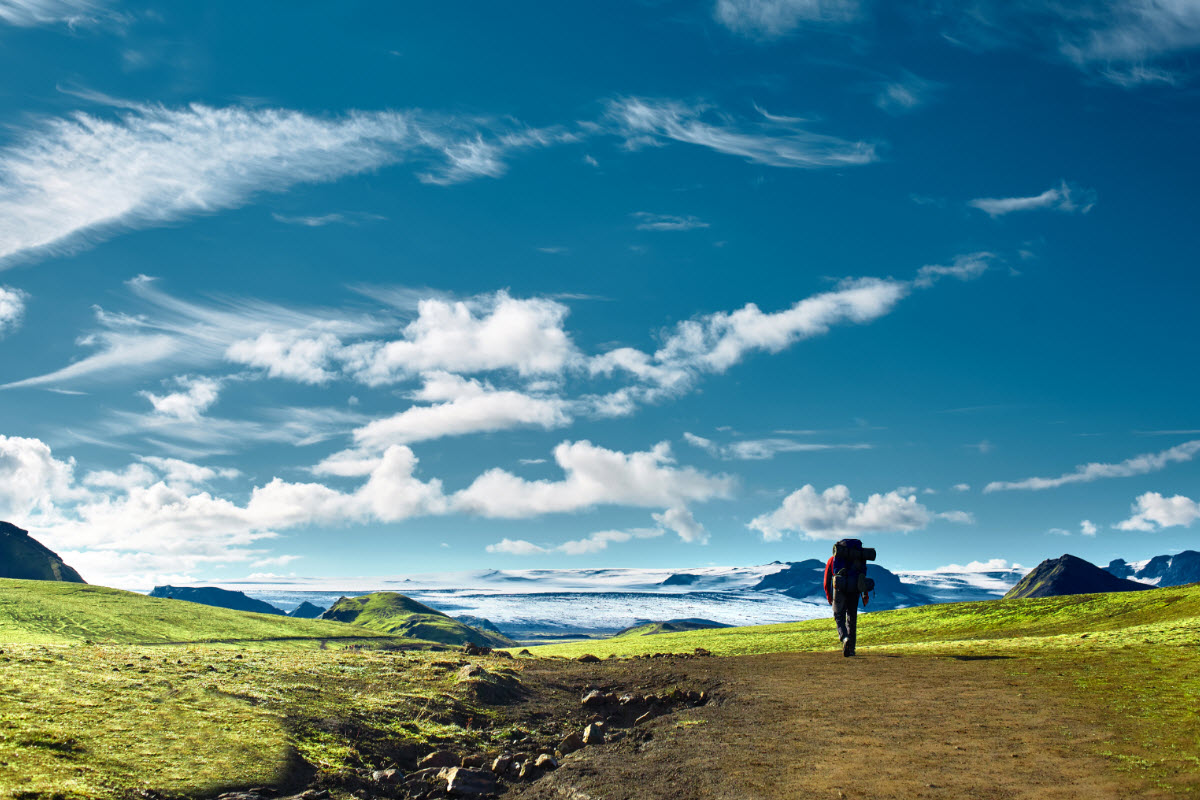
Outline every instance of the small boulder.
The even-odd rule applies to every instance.
[[[705,657],[712,656],[712,652],[702,647],[697,647],[694,651],[694,656]]]
[[[449,751],[441,750],[429,754],[420,760],[417,765],[419,770],[430,769],[436,769],[452,767],[457,767],[461,762],[460,757]]]
[[[602,706],[605,701],[605,697],[604,693],[598,690],[593,690],[586,693],[581,700],[583,706],[590,707]]]
[[[507,753],[503,753],[494,760],[491,766],[491,771],[498,775],[503,775],[507,773],[513,762],[513,758],[511,754]]]
[[[543,772],[533,761],[528,761],[522,764],[517,777],[522,780],[532,781],[542,776]]]
[[[463,645],[463,654],[471,656],[478,656],[489,655],[492,651],[491,647],[482,646],[469,642]]]
[[[558,767],[558,761],[551,755],[543,754],[538,756],[534,764],[537,769],[547,771],[555,769]]]
[[[371,773],[371,778],[374,782],[386,785],[393,785],[401,780],[403,776],[397,769],[386,769],[384,770],[376,770]]]
[[[583,741],[585,745],[591,746],[603,744],[605,740],[605,727],[603,722],[596,722],[587,726],[583,734]]]
[[[495,793],[497,786],[497,780],[495,775],[488,770],[454,767],[446,772],[447,791],[455,795],[482,795]]]
[[[483,767],[485,762],[485,756],[476,754],[477,755],[463,756],[460,767],[472,769],[478,769]]]
[[[518,656],[534,656],[528,649],[523,649],[518,652]]]
[[[590,654],[585,654],[578,657],[576,660],[581,663],[599,663],[601,659],[594,655]]]
[[[494,650],[491,655],[496,658],[507,659],[514,659],[513,655],[508,651],[504,650]]]
[[[577,732],[572,732],[561,741],[557,748],[558,752],[565,756],[578,750],[585,746],[583,738],[581,734]]]

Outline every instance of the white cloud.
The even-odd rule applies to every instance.
[[[329,369],[333,357],[342,350],[341,341],[331,333],[315,334],[298,330],[285,331],[264,331],[255,338],[240,340],[232,343],[225,352],[225,358],[234,363],[264,369],[270,377],[285,379],[308,384],[323,384],[333,379],[336,374]]]
[[[786,35],[804,25],[813,24],[842,24],[856,19],[860,13],[858,0],[717,0],[714,12],[716,20],[736,33],[755,38],[771,39]]]
[[[489,517],[522,518],[544,514],[578,511],[601,505],[620,505],[669,509],[684,506],[691,501],[703,502],[714,498],[730,496],[735,480],[727,475],[710,475],[688,467],[675,467],[668,443],[663,442],[648,451],[625,453],[596,446],[587,441],[561,443],[554,450],[555,461],[566,475],[561,481],[528,481],[501,469],[492,469],[479,476],[470,486],[454,495],[455,506],[461,510]]]
[[[21,290],[10,287],[0,285],[0,339],[9,332],[19,327],[22,321],[25,311],[25,302],[28,295]]]
[[[27,27],[46,24],[63,23],[74,25],[95,21],[104,10],[107,3],[94,0],[0,0],[0,21],[16,26]]]
[[[1190,462],[1200,450],[1200,440],[1193,440],[1157,453],[1142,454],[1118,463],[1090,463],[1078,466],[1075,471],[1053,478],[1036,477],[1012,482],[997,481],[989,483],[984,489],[985,493],[1008,490],[1044,490],[1070,484],[1090,482],[1108,478],[1131,477],[1161,470],[1173,463]]]
[[[648,212],[635,212],[632,216],[639,220],[636,226],[637,230],[658,231],[684,231],[709,227],[709,223],[705,222],[694,216],[683,216],[659,214]]]
[[[1148,492],[1138,497],[1132,509],[1134,513],[1130,518],[1119,523],[1115,527],[1121,530],[1153,531],[1162,528],[1180,526],[1188,527],[1200,517],[1200,503],[1182,495],[1177,495],[1168,498],[1157,492]]]
[[[977,252],[956,256],[951,265],[925,265],[920,268],[914,281],[914,285],[922,288],[926,288],[931,286],[943,277],[952,277],[961,281],[973,280],[986,272],[995,258],[994,254],[987,252]]]
[[[199,420],[203,412],[212,406],[218,398],[221,387],[220,381],[205,377],[182,376],[175,379],[173,383],[182,390],[159,396],[148,391],[139,393],[150,401],[156,414],[182,421],[195,422]]]
[[[777,510],[754,518],[747,527],[758,530],[766,541],[780,541],[786,532],[795,532],[808,539],[836,539],[868,533],[917,530],[926,527],[936,515],[916,500],[915,494],[906,496],[896,491],[870,495],[865,502],[854,502],[846,485],[836,485],[819,493],[810,483],[789,495]],[[954,515],[959,512],[947,512],[943,517]]]
[[[1097,526],[1090,521],[1085,519],[1080,522],[1081,535],[1086,536],[1094,536],[1097,534],[1098,530]]]
[[[958,510],[943,512],[936,514],[937,518],[960,524],[974,524],[975,520],[974,515],[969,512]]]
[[[886,83],[880,88],[875,101],[877,106],[882,110],[892,114],[901,114],[909,112],[929,102],[930,97],[939,85],[923,79],[911,73],[905,73],[899,80]]]
[[[1070,212],[1088,213],[1095,204],[1095,192],[1072,186],[1062,181],[1058,187],[1053,187],[1035,196],[1002,198],[979,198],[969,201],[968,205],[986,213],[993,218],[1015,212],[1043,209]]]
[[[406,444],[445,437],[510,429],[516,427],[538,427],[548,430],[569,424],[568,403],[561,398],[549,396],[536,396],[510,390],[498,390],[487,384],[442,372],[424,375],[424,387],[412,395],[415,400],[431,401],[434,405],[414,406],[387,418],[375,420],[353,432],[355,440],[360,447],[381,449],[391,444]]]
[[[272,218],[281,223],[306,227],[322,227],[335,224],[357,225],[363,222],[384,220],[386,218],[376,214],[356,212],[343,213],[339,212],[320,215],[288,215],[277,213],[272,213]]]
[[[1051,535],[1066,536],[1070,536],[1071,532],[1067,530],[1060,528],[1051,528],[1046,532]]]
[[[1022,569],[1021,565],[1013,563],[1001,558],[993,558],[986,561],[972,561],[965,565],[951,564],[939,567],[933,572],[990,572],[1014,569]]]
[[[504,172],[503,157],[513,149],[553,144],[555,135],[529,131],[483,135],[480,121],[462,121],[414,112],[352,112],[339,117],[320,117],[286,109],[192,106],[180,108],[127,104],[127,108],[109,118],[79,112],[70,117],[47,120],[0,152],[0,267],[13,256],[43,249],[58,251],[111,235],[113,228],[158,225],[187,215],[240,206],[257,193],[283,190],[300,183],[327,182],[408,159],[428,166],[421,178],[430,183],[451,183]]]
[[[714,456],[725,460],[769,460],[779,453],[796,452],[811,452],[833,450],[860,450],[871,449],[872,445],[864,443],[839,444],[804,442],[783,438],[774,438],[744,440],[723,444],[719,444],[709,439],[685,432],[682,437],[690,444],[705,450]]]
[[[490,553],[498,553],[511,555],[524,556],[549,553],[548,550],[532,543],[526,540],[514,540],[506,538],[497,543],[486,545],[486,551]]]
[[[718,117],[716,122],[705,121],[704,116],[709,109],[704,106],[690,106],[678,101],[626,98],[610,102],[607,113],[620,135],[624,136],[629,147],[657,144],[666,139],[701,146],[724,154],[737,156],[753,163],[782,168],[816,168],[867,164],[876,160],[875,147],[867,142],[854,142],[831,136],[812,133],[803,127],[804,120],[762,114],[762,121],[738,124],[727,117]]]
[[[953,490],[960,492],[965,492],[971,490],[971,485],[968,483],[960,483],[953,486]]]
[[[653,518],[661,527],[676,532],[685,543],[706,544],[709,539],[709,534],[702,524],[696,521],[693,515],[688,509],[681,507],[673,507],[663,512],[652,514]]]
[[[345,373],[369,385],[387,384],[423,372],[438,370],[461,373],[508,369],[524,376],[556,374],[578,358],[577,350],[562,326],[569,309],[561,303],[543,298],[517,299],[502,291],[461,301],[426,299],[419,301],[417,318],[406,326],[401,339],[385,342],[363,342],[346,347],[340,355]]]
[[[49,447],[37,439],[0,435],[0,519],[15,521],[36,513],[51,513],[57,500],[70,500],[78,495],[74,482],[75,461],[60,461],[54,458]]]

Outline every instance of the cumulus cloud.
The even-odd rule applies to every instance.
[[[842,24],[855,20],[859,14],[859,0],[717,0],[714,15],[718,22],[736,33],[754,38],[771,39],[786,35],[805,25],[824,24]]]
[[[865,502],[854,501],[846,485],[836,485],[820,492],[809,484],[789,495],[775,511],[756,517],[746,527],[760,531],[765,541],[780,541],[786,532],[794,532],[808,539],[835,539],[867,533],[916,530],[926,527],[936,515],[918,501],[915,495],[904,495],[897,491],[870,495]],[[946,516],[953,517],[957,512],[948,512]]]
[[[1097,534],[1098,530],[1097,526],[1090,521],[1085,519],[1080,522],[1081,535],[1086,536],[1094,536]]]
[[[1043,490],[1076,483],[1084,483],[1102,479],[1128,477],[1159,471],[1174,463],[1190,462],[1200,450],[1200,440],[1192,440],[1160,452],[1144,454],[1116,463],[1090,463],[1079,466],[1073,471],[1054,478],[1035,477],[1012,482],[996,481],[990,483],[984,488],[985,493],[1009,490]]]
[[[139,393],[150,401],[156,414],[182,421],[195,422],[199,420],[203,412],[212,406],[218,398],[221,386],[220,381],[206,377],[181,376],[172,382],[181,390],[162,395],[157,395],[149,391]]]
[[[689,467],[675,467],[668,442],[659,443],[650,450],[627,453],[605,449],[586,441],[560,443],[554,450],[554,460],[566,475],[559,481],[528,481],[501,469],[492,469],[479,476],[470,486],[454,495],[455,506],[462,510],[490,517],[521,518],[544,514],[578,511],[601,505],[619,505],[671,509],[730,495],[735,479],[726,475],[710,475]]]
[[[653,518],[662,528],[674,531],[685,542],[689,543],[706,544],[710,538],[704,526],[695,520],[694,516],[688,509],[681,507],[674,507],[663,512],[652,514]]]
[[[994,218],[1015,212],[1044,209],[1066,212],[1088,213],[1095,204],[1095,192],[1070,185],[1063,180],[1058,187],[1052,187],[1037,195],[1024,197],[994,198],[979,198],[969,201],[968,205],[984,212]]]
[[[1157,492],[1148,492],[1138,497],[1132,509],[1134,513],[1131,517],[1117,524],[1116,529],[1131,531],[1152,531],[1164,528],[1180,526],[1187,527],[1200,518],[1200,503],[1180,494],[1168,498]]]
[[[375,420],[354,431],[354,439],[358,445],[368,448],[382,448],[392,444],[403,444],[465,434],[503,430],[519,427],[538,427],[548,430],[566,425],[571,421],[567,402],[558,397],[527,394],[511,390],[497,390],[488,384],[443,372],[426,374],[423,388],[411,396],[418,401],[431,401],[432,405],[414,405],[404,411],[386,418]]]
[[[0,152],[0,267],[14,256],[44,249],[56,252],[109,236],[114,228],[155,226],[187,215],[240,206],[257,193],[283,190],[297,184],[330,181],[407,160],[423,165],[422,181],[448,183],[503,174],[505,156],[515,149],[544,146],[556,142],[558,134],[523,130],[491,133],[480,129],[488,123],[412,112],[353,112],[337,117],[321,117],[285,109],[231,107],[215,108],[198,104],[179,108],[129,104],[120,113],[105,117],[79,112],[69,117],[46,120]]]
[[[19,289],[0,285],[0,338],[19,327],[24,317],[27,294]]]
[[[705,222],[694,216],[683,216],[659,214],[648,212],[635,212],[632,216],[639,221],[636,226],[637,230],[658,231],[684,231],[709,227],[709,223]]]
[[[759,120],[739,124],[723,115],[708,122],[710,109],[705,106],[689,105],[678,101],[624,98],[609,103],[607,114],[617,133],[625,137],[628,146],[634,148],[669,140],[700,146],[762,165],[785,168],[824,168],[867,164],[877,160],[873,145],[810,132],[801,119],[763,114]]]

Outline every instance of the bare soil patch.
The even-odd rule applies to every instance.
[[[618,742],[586,748],[563,759],[561,767],[533,783],[513,785],[503,797],[513,800],[651,800],[786,798],[862,798],[908,800],[918,798],[1081,799],[1096,800],[1165,796],[1097,753],[1108,732],[1089,710],[1067,700],[1058,686],[1023,668],[1023,657],[1000,657],[876,654],[864,649],[856,658],[843,658],[840,653],[789,653],[741,657],[604,661],[595,665],[547,661],[526,664],[524,678],[535,690],[529,702],[511,710],[514,714],[564,728],[585,714],[578,699],[586,688],[649,692],[677,687],[708,691],[713,699],[701,707],[684,707],[630,729]]]

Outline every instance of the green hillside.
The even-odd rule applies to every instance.
[[[379,592],[352,598],[342,596],[321,618],[325,620],[335,620],[382,633],[415,638],[451,645],[473,644],[490,647],[511,647],[518,643],[502,635],[491,631],[475,629],[445,614],[398,593]]]
[[[41,581],[0,579],[0,643],[55,644],[150,644],[270,642],[278,646],[317,646],[323,641],[388,643],[394,638],[382,632],[340,623],[243,612],[168,599],[151,598],[140,594],[87,584]]]
[[[970,646],[977,650],[984,643],[993,648],[1063,647],[1077,644],[1084,637],[1093,645],[1120,646],[1127,644],[1200,644],[1200,583],[1143,592],[1111,593],[934,605],[859,615],[858,622],[859,649],[882,647],[910,648]],[[646,636],[623,636],[606,640],[546,645],[530,649],[535,655],[576,657],[587,652],[598,656],[650,654],[660,652],[689,652],[700,646],[718,655],[741,655],[774,652],[833,649],[838,642],[831,618],[792,623],[734,628],[711,629]]]

